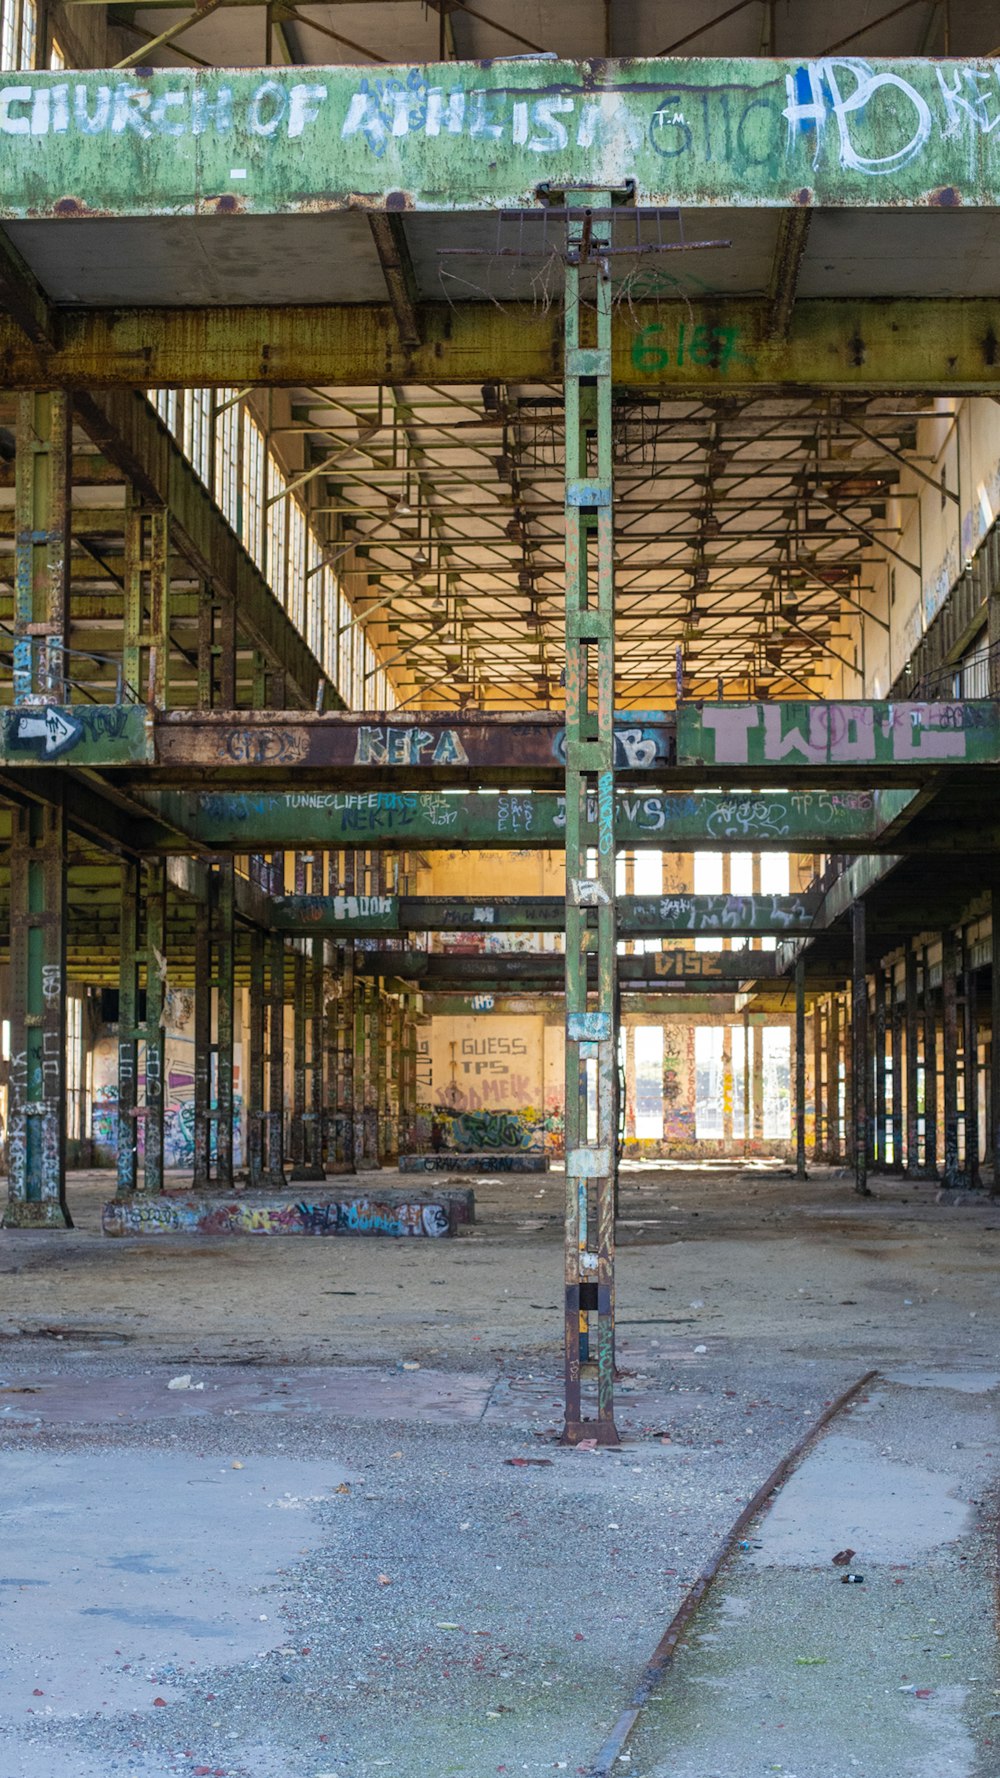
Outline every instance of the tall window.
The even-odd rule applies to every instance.
[[[785,1140],[791,1135],[790,1071],[790,1029],[786,1027],[765,1027],[761,1033],[763,1040],[763,1139]]]
[[[66,1132],[70,1141],[82,1138],[85,1117],[84,1094],[83,1000],[76,994],[66,999]]]
[[[699,1027],[695,1031],[696,1099],[696,1139],[721,1139],[723,1135],[723,1081],[722,1077],[723,1027]]]
[[[664,1119],[663,1080],[664,1035],[662,1026],[639,1026],[634,1028],[635,1106],[635,1133],[637,1138],[662,1139]]]

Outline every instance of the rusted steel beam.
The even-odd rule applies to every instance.
[[[799,274],[806,247],[813,211],[807,207],[797,207],[784,212],[779,221],[778,233],[767,294],[768,305],[767,326],[768,337],[776,339],[787,338],[796,299]]]
[[[556,308],[526,312],[524,305],[437,301],[418,305],[422,344],[404,343],[390,304],[173,307],[60,308],[58,341],[51,347],[31,345],[18,322],[0,316],[0,357],[6,389],[127,389],[174,386],[199,387],[396,384],[557,383],[562,377],[560,317]],[[806,299],[797,301],[786,336],[769,334],[772,309],[767,298],[692,298],[690,302],[630,301],[630,325],[617,330],[611,346],[614,383],[650,393],[837,389],[987,392],[996,387],[997,369],[990,338],[1000,330],[1000,302],[995,298]]]
[[[550,793],[450,796],[433,792],[219,792],[143,792],[141,805],[160,821],[162,849],[222,851],[294,846],[324,849],[486,848],[547,849],[564,847],[567,832],[565,797]],[[883,848],[879,837],[894,814],[909,801],[909,791],[768,792],[761,795],[704,793],[619,793],[614,806],[614,832],[617,845],[671,851],[708,849],[878,852]],[[598,800],[592,799],[587,812],[596,821]],[[187,838],[176,844],[170,836],[175,831]]]
[[[386,950],[365,949],[357,952],[355,965],[358,975],[390,976],[433,984],[439,981],[485,980],[499,983],[526,980],[556,984],[561,981],[565,958],[556,952],[524,952],[436,953],[423,950]],[[707,952],[678,948],[618,959],[618,972],[622,983],[707,985],[718,984],[731,990],[733,983],[776,980],[777,972],[774,952]],[[581,987],[585,976],[591,990],[597,985],[599,971],[597,952],[588,949],[580,967]]]
[[[431,931],[486,933],[511,930],[535,932],[563,931],[566,905],[560,897],[436,897],[329,895],[280,896],[271,906],[270,917],[276,929],[305,937],[318,931],[360,936],[393,935],[400,932]],[[795,896],[763,895],[668,895],[657,897],[620,896],[616,902],[618,936],[660,936],[714,933],[726,937],[763,933],[784,935],[809,932],[822,900],[816,892]]]
[[[402,217],[392,213],[371,212],[367,218],[381,267],[401,344],[407,347],[418,347],[421,343],[422,333],[418,308],[417,285]]]

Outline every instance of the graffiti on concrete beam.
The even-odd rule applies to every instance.
[[[678,760],[681,765],[702,764],[804,766],[893,764],[906,767],[925,763],[1000,760],[1000,713],[993,702],[824,703],[801,701],[681,706],[678,727]]]
[[[357,207],[435,211],[539,209],[545,188],[564,191],[598,179],[605,190],[632,185],[637,206],[997,205],[1000,179],[993,147],[1000,118],[1000,71],[992,60],[869,60],[849,55],[811,59],[501,60],[471,64],[268,69],[12,72],[0,89],[0,133],[6,142],[0,185],[0,218],[309,212]]]
[[[93,767],[148,760],[152,753],[147,711],[141,706],[113,705],[82,705],[67,706],[49,705],[19,705],[4,712],[0,739],[0,763],[19,765],[66,760]]]

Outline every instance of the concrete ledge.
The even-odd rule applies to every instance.
[[[72,1229],[74,1225],[66,1208],[56,1199],[31,1200],[8,1198],[0,1226],[4,1229],[50,1229],[57,1230]]]
[[[113,1237],[162,1234],[218,1235],[222,1234],[277,1235],[378,1235],[437,1238],[453,1235],[459,1222],[471,1220],[473,1207],[456,1201],[467,1194],[423,1193],[380,1192],[377,1196],[344,1193],[336,1197],[313,1193],[296,1196],[186,1196],[141,1194],[105,1203],[102,1212],[103,1234]]]
[[[473,1154],[442,1151],[433,1153],[400,1155],[398,1161],[399,1171],[406,1173],[433,1172],[462,1173],[467,1172],[484,1173],[495,1172],[542,1173],[548,1171],[548,1156],[540,1151],[486,1151]]]

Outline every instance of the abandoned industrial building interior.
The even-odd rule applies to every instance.
[[[345,0],[0,0],[0,1400],[0,1778],[468,1778],[561,1771],[605,1778],[998,1778],[997,1540],[1000,1511],[1000,963],[1000,10],[987,0]]]

